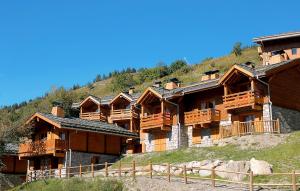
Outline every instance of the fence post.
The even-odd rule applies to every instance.
[[[150,160],[149,164],[150,172],[150,177],[152,180],[152,174],[153,176],[152,172],[153,174],[152,169],[152,162]]]
[[[278,125],[276,125],[278,129],[278,132],[280,135],[281,131],[279,118],[277,118],[276,123]]]
[[[49,178],[51,178],[52,174],[51,167],[49,169]]]
[[[168,163],[167,168],[168,183],[169,181],[170,183],[170,163]]]
[[[253,172],[251,169],[249,176],[249,191],[253,191]]]
[[[108,164],[109,163],[105,162],[105,176],[108,177]]]
[[[61,178],[61,166],[59,169],[59,178]]]
[[[213,166],[211,170],[211,175],[212,187],[215,187],[215,170]]]
[[[32,183],[33,177],[32,176],[33,174],[31,170],[30,175],[30,179]]]
[[[121,177],[121,161],[119,161],[119,177]]]
[[[81,178],[82,176],[82,164],[80,163],[79,168],[79,172]]]
[[[186,185],[187,183],[187,175],[186,170],[186,166],[185,164],[183,169],[184,171],[183,170],[184,176],[184,181]]]
[[[136,169],[136,166],[135,161],[133,161],[132,166],[132,171],[133,179],[135,179],[135,175],[136,171],[135,173]]]
[[[94,163],[91,163],[92,178],[93,177],[94,179]]]
[[[296,179],[296,175],[294,169],[292,172],[292,190],[295,191],[297,190]]]
[[[67,166],[67,170],[68,178],[70,178],[70,166]]]

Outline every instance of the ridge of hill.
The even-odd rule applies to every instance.
[[[141,92],[153,83],[153,80],[160,80],[164,82],[171,78],[176,77],[181,81],[184,86],[195,82],[199,82],[202,74],[206,71],[213,69],[218,69],[222,74],[233,65],[237,63],[243,63],[249,61],[259,65],[260,61],[256,47],[242,48],[242,53],[239,57],[232,53],[218,58],[208,58],[196,64],[188,65],[183,61],[179,61],[179,66],[175,64],[175,68],[170,72],[165,72],[172,70],[172,65],[169,67],[165,65],[159,65],[153,68],[143,69],[136,71],[134,68],[134,73],[126,73],[117,74],[99,81],[99,80],[94,83],[90,83],[83,87],[75,86],[69,90],[62,88],[53,89],[48,93],[41,97],[19,104],[15,104],[11,106],[7,106],[0,109],[0,128],[4,129],[7,128],[13,128],[18,129],[24,122],[27,119],[35,112],[47,112],[45,113],[51,112],[52,102],[57,100],[61,101],[68,117],[74,115],[70,109],[70,107],[73,102],[77,102],[89,95],[93,95],[101,97],[107,95],[116,94],[121,90],[130,86],[134,86],[137,92]],[[150,76],[154,73],[158,76]],[[127,83],[123,84],[124,78]],[[119,87],[120,83],[123,87]]]

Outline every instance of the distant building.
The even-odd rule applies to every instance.
[[[274,35],[259,37],[253,39],[253,43],[254,42],[260,45],[258,48],[259,55],[261,56],[264,65],[274,64],[279,63],[285,61],[291,60],[296,58],[300,58],[300,32],[288,32],[290,33],[285,33]]]

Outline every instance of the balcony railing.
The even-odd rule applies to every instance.
[[[37,156],[42,155],[46,155],[51,154],[55,156],[64,156],[64,151],[66,148],[66,141],[57,139],[51,139],[53,140],[37,141],[28,143],[20,144],[19,149],[19,157]]]
[[[263,104],[263,97],[256,92],[254,91],[244,91],[246,92],[242,92],[231,94],[224,96],[223,97],[223,102],[225,109],[233,109],[250,106],[261,105]]]
[[[280,133],[280,124],[278,118],[277,120],[259,121],[239,122],[238,121],[233,123],[234,124],[224,127],[220,127],[220,137],[222,138],[234,136],[241,136],[254,134],[273,133]]]
[[[116,110],[117,109],[113,110],[112,109],[111,115],[111,119],[114,120],[121,120],[134,118],[138,118],[138,113],[133,109],[120,109]]]
[[[158,114],[154,114],[146,116],[142,116],[140,122],[141,122],[140,125],[141,129],[148,129],[160,127],[163,129],[170,129],[168,128],[172,126],[172,118],[170,114],[164,114],[160,113]]]
[[[81,119],[91,120],[106,121],[107,119],[107,118],[103,113],[99,112],[87,112],[85,113],[81,113],[80,116]]]
[[[211,109],[202,109],[204,110],[195,109],[195,110],[187,112],[184,112],[184,121],[185,125],[192,125],[210,123],[216,121],[220,121],[220,112],[219,110]]]

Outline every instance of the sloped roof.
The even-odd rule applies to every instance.
[[[182,88],[182,92],[185,94],[192,93],[198,91],[214,88],[215,88],[219,86],[219,79],[211,79],[213,80],[209,80],[201,82],[196,83]]]
[[[130,94],[127,92],[122,92],[120,93],[112,99],[111,98],[110,105],[115,100],[121,96],[124,96],[129,99],[127,100],[130,101],[130,105],[134,105],[139,97],[141,96],[141,93],[136,93]]]
[[[85,131],[89,131],[98,133],[109,134],[118,136],[133,137],[138,137],[138,135],[127,130],[114,124],[110,124],[105,122],[100,121],[96,121],[86,120],[78,118],[64,118],[55,116],[51,114],[41,113],[37,113],[32,117],[36,116],[37,117],[42,117],[48,119],[48,121],[52,122],[58,126],[58,128],[63,128],[76,130]]]
[[[272,35],[265,36],[253,38],[253,42],[258,43],[260,43],[262,41],[267,41],[276,40],[289,38],[296,37],[300,37],[300,31],[294,31],[296,32],[291,32],[283,33]]]

